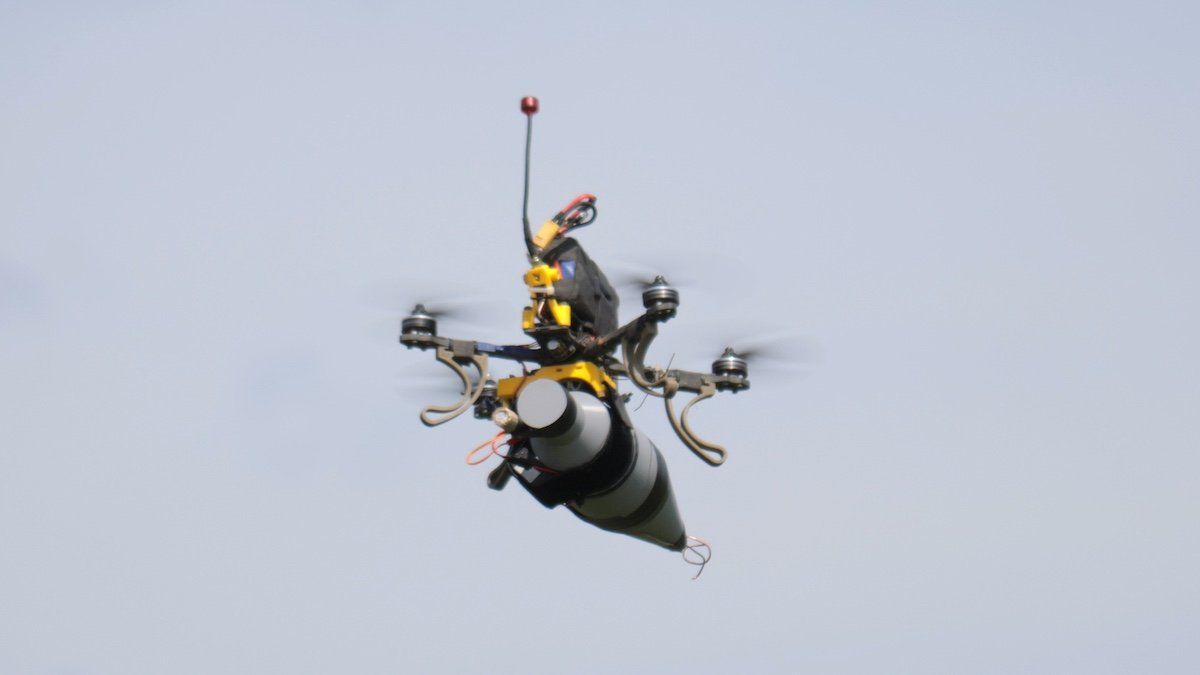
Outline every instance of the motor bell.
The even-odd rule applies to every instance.
[[[712,364],[712,374],[719,376],[726,376],[744,378],[748,376],[748,366],[746,360],[737,355],[732,348],[726,348],[722,354]]]
[[[401,321],[401,342],[406,343],[403,336],[408,335],[437,336],[437,321],[426,309],[423,305],[417,304],[409,315]]]
[[[679,300],[679,293],[674,287],[670,286],[662,276],[657,276],[651,285],[644,290],[642,295],[643,305],[650,317],[659,321],[665,321],[676,316]]]

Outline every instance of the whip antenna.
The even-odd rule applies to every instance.
[[[523,209],[522,213],[523,231],[528,253],[531,258],[535,255],[536,251],[530,227],[528,216],[528,208],[530,173],[530,162],[532,127],[532,118],[539,108],[538,98],[529,95],[521,100],[521,110],[527,117],[527,130],[525,150]]]

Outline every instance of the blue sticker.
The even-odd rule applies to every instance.
[[[575,275],[576,263],[575,261],[560,261],[560,267],[563,280],[573,280]]]

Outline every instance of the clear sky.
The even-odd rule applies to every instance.
[[[137,673],[1192,673],[1200,671],[1199,362],[1200,12],[1193,3],[260,3],[2,3],[0,17],[0,672],[66,675]],[[395,322],[419,289],[493,297],[484,328],[444,322],[444,334],[518,342],[522,299],[519,221],[523,124],[517,100],[538,94],[531,214],[542,219],[582,190],[599,194],[600,219],[579,237],[599,263],[650,262],[694,279],[652,355],[703,370],[728,338],[783,328],[813,361],[805,377],[752,371],[753,390],[698,406],[695,426],[732,450],[725,467],[706,467],[678,443],[651,402],[635,418],[667,456],[687,528],[713,542],[715,559],[698,582],[676,555],[542,508],[515,486],[496,494],[462,456],[494,429],[469,417],[432,431],[419,425],[414,382],[435,370],[431,356],[397,346]]]

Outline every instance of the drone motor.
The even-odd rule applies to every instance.
[[[402,335],[412,335],[433,336],[437,336],[437,320],[426,309],[423,304],[417,304],[409,315],[401,321],[401,331]]]
[[[712,371],[713,375],[741,378],[746,378],[748,374],[748,368],[747,361],[739,356],[732,348],[727,347],[721,355],[712,364]]]
[[[657,276],[651,285],[644,290],[642,294],[643,305],[648,315],[658,321],[665,321],[676,316],[679,303],[679,293],[674,287],[670,286],[662,276]]]

